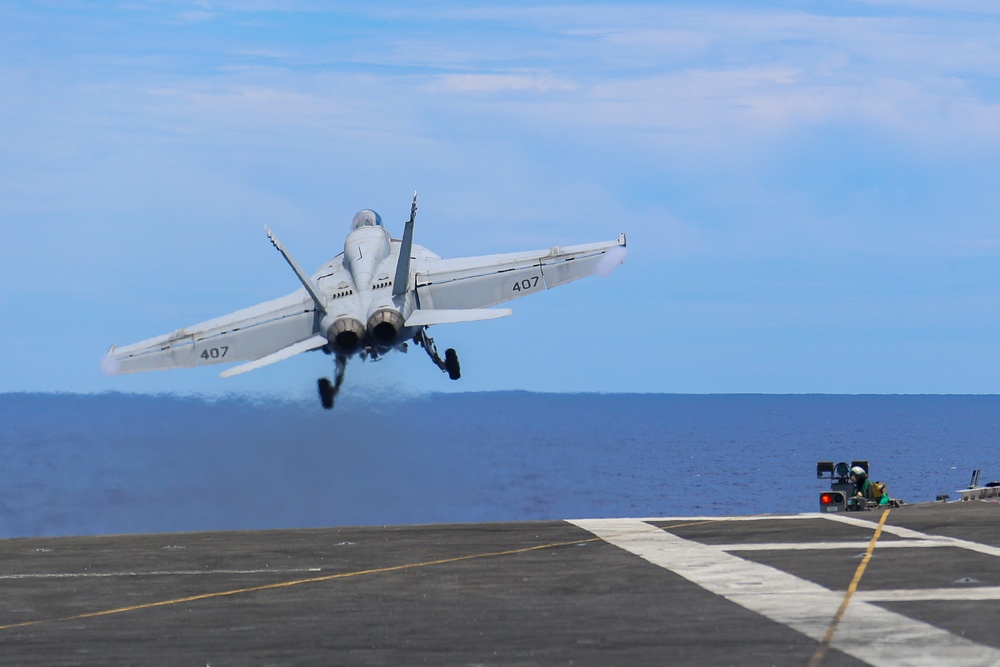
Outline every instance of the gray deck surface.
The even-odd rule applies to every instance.
[[[785,517],[705,517],[466,525],[445,525],[1,540],[0,545],[0,665],[400,665],[423,664],[723,665],[1000,664],[1000,503],[972,502],[910,506],[892,510],[847,607],[839,608],[869,546],[881,512]],[[823,639],[838,618],[827,651]]]

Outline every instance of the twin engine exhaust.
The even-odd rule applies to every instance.
[[[358,350],[365,336],[365,328],[363,324],[353,317],[344,316],[337,319],[329,327],[326,332],[326,337],[330,345],[336,352],[347,355],[352,354]]]
[[[347,355],[352,354],[365,345],[366,339],[370,344],[380,347],[391,347],[397,343],[404,323],[401,313],[393,307],[381,307],[374,311],[367,320],[367,327],[354,317],[342,316],[333,321],[326,330],[326,338],[335,352]]]
[[[383,346],[390,346],[395,344],[403,327],[403,319],[401,313],[393,307],[382,307],[373,312],[367,321],[367,332],[376,345]]]

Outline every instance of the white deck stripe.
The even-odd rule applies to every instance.
[[[103,578],[128,577],[194,576],[213,575],[280,574],[293,574],[311,572],[320,572],[322,568],[274,569],[226,570],[157,571],[93,572],[61,573],[33,573],[0,575],[0,580],[43,579]]]
[[[940,541],[944,545],[968,550],[993,556],[1000,557],[1000,547],[987,545],[951,537],[931,535],[910,529],[886,524],[883,528],[883,533],[889,533],[902,538]],[[823,518],[851,525],[875,529],[876,524],[862,519],[857,519],[841,515],[821,514]]]
[[[635,520],[652,523],[662,523],[695,522],[708,521],[713,523],[781,520],[795,520],[814,519],[824,515],[818,512],[796,514],[773,514],[730,516],[709,515],[699,516],[689,516],[631,517]]]
[[[671,571],[724,598],[798,631],[817,641],[821,641],[844,595],[774,568],[745,560],[712,546],[686,540],[639,520],[596,519],[570,522],[617,546]],[[831,646],[860,660],[877,665],[903,665],[916,667],[1000,665],[1000,651],[975,643],[933,626],[861,601],[854,601],[845,612]]]
[[[805,542],[783,543],[740,543],[713,545],[713,547],[725,552],[738,551],[772,551],[776,550],[787,551],[832,550],[859,550],[864,553],[869,545],[869,541],[847,541],[843,542]],[[952,547],[956,546],[950,542],[933,539],[921,540],[904,540],[878,542],[878,549],[891,548],[909,548]]]
[[[855,593],[855,598],[871,602],[924,601],[979,601],[1000,600],[1000,587],[994,586],[988,586],[979,587],[971,585],[963,588],[911,589],[900,589],[865,591]]]

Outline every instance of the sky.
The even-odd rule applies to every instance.
[[[788,393],[1000,393],[1000,226],[1000,7],[985,1],[547,3],[234,1],[206,2],[0,2],[0,265],[0,391],[251,393],[313,398],[316,378],[331,371],[329,359],[315,352],[234,378],[219,379],[220,366],[105,378],[98,365],[109,345],[135,342],[292,292],[300,285],[263,234],[266,223],[310,272],[340,252],[354,212],[373,207],[398,238],[416,190],[420,192],[415,241],[448,258],[628,238],[629,258],[610,278],[594,277],[510,303],[515,315],[496,321],[433,327],[438,346],[458,349],[464,377],[453,384],[417,348],[373,363],[351,362],[344,391],[355,396],[514,389],[549,392]]]

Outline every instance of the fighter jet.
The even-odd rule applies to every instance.
[[[452,259],[444,259],[412,241],[418,202],[415,194],[401,240],[391,238],[378,213],[367,208],[354,215],[342,252],[309,276],[266,225],[265,232],[302,284],[302,288],[286,296],[157,337],[122,347],[112,345],[101,366],[110,375],[162,369],[243,362],[220,373],[223,378],[260,368],[308,351],[321,350],[335,359],[335,379],[319,378],[317,385],[323,408],[331,409],[344,378],[347,361],[354,356],[373,361],[394,350],[405,351],[410,341],[423,348],[435,365],[455,381],[462,375],[456,350],[447,348],[443,359],[426,330],[433,325],[488,320],[510,315],[513,311],[492,306],[597,273],[608,273],[624,261],[626,238],[624,234],[612,241],[506,254]]]

